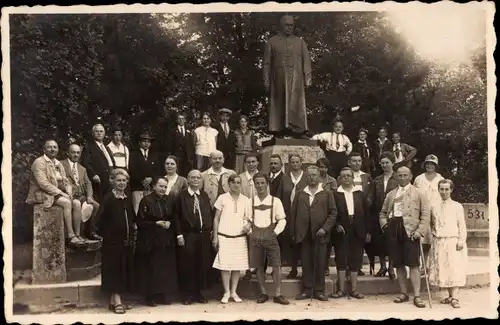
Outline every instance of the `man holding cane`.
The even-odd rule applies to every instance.
[[[387,234],[390,257],[397,272],[397,277],[401,291],[401,295],[394,300],[395,303],[401,303],[409,301],[407,286],[407,275],[405,266],[410,267],[410,278],[414,292],[414,305],[419,308],[426,308],[424,301],[420,297],[421,274],[419,269],[420,249],[420,241],[429,223],[430,217],[430,208],[429,203],[425,197],[410,183],[412,176],[410,169],[405,166],[398,168],[396,177],[399,186],[388,194],[385,199],[380,215],[380,224],[383,231]]]
[[[330,191],[324,191],[319,183],[320,177],[320,171],[318,167],[314,166],[309,166],[307,172],[307,178],[308,186],[296,194],[291,208],[290,219],[290,228],[292,241],[297,244],[301,243],[301,256],[303,272],[302,277],[303,292],[297,298],[297,300],[303,300],[313,297],[318,300],[323,301],[329,300],[325,295],[325,279],[324,275],[326,250],[330,235],[330,232],[334,225],[337,215],[337,210],[333,195]]]

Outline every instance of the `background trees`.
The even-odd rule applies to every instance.
[[[145,126],[156,132],[160,145],[176,111],[183,110],[194,125],[201,111],[213,111],[226,105],[236,112],[248,115],[256,129],[265,132],[267,117],[267,101],[262,84],[261,65],[264,43],[277,30],[280,13],[203,13],[156,15],[146,14],[56,15],[10,15],[13,174],[14,182],[14,223],[16,227],[31,227],[23,204],[27,191],[29,168],[34,158],[40,154],[43,140],[54,136],[63,148],[70,135],[83,143],[94,119],[99,116],[108,124],[121,123],[129,130],[129,138]],[[309,12],[296,14],[296,33],[305,39],[311,53],[313,65],[313,85],[307,92],[310,128],[313,133],[329,129],[333,119],[339,115],[345,122],[347,134],[355,139],[358,128],[365,127],[374,135],[379,126],[385,125],[394,131],[401,131],[405,141],[418,147],[420,161],[431,152],[440,157],[445,175],[457,166],[457,175],[453,176],[460,185],[461,199],[472,202],[487,202],[486,61],[485,43],[479,43],[470,62],[445,66],[420,58],[415,51],[391,25],[388,17],[378,12]],[[360,106],[359,110],[351,111],[352,106]]]

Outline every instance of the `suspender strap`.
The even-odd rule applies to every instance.
[[[272,196],[271,207],[270,213],[271,225],[273,224],[273,219],[274,215],[273,217],[274,200],[274,196]]]
[[[273,223],[274,214],[273,216],[274,209],[274,196],[270,196],[272,197],[271,204],[270,214],[271,226]],[[252,227],[254,226],[255,212],[254,200],[254,196],[252,196]]]

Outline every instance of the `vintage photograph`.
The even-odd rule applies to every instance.
[[[149,5],[11,7],[2,9],[3,157],[2,167],[5,316],[9,322],[53,324],[176,321],[212,321],[308,319],[409,319],[498,318],[498,227],[495,111],[494,4],[486,2],[461,5],[449,1],[435,4],[266,4]]]

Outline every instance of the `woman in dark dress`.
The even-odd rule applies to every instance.
[[[122,169],[114,169],[110,175],[112,190],[105,195],[100,203],[98,214],[97,233],[103,237],[103,243],[101,251],[102,257],[102,262],[101,287],[104,292],[111,294],[111,298],[109,309],[118,314],[124,314],[126,309],[130,309],[130,306],[122,303],[121,295],[125,293],[131,293],[133,289],[133,269],[134,243],[136,227],[135,222],[135,215],[131,199],[125,192],[129,179],[128,173]]]
[[[371,253],[375,256],[379,256],[380,266],[380,270],[375,275],[375,277],[383,277],[388,273],[391,279],[395,279],[395,275],[390,259],[389,264],[387,268],[386,260],[386,256],[388,256],[388,243],[380,227],[379,217],[386,195],[398,186],[398,183],[395,177],[393,169],[395,161],[395,155],[391,152],[383,152],[380,156],[380,164],[383,174],[376,177],[372,183],[372,187],[370,192],[372,205],[371,222],[372,236],[370,244],[369,243]]]
[[[173,214],[173,198],[166,195],[168,182],[165,178],[161,177],[156,179],[152,182],[154,192],[144,197],[140,203],[137,217],[138,233],[137,237],[136,254],[137,292],[144,295],[146,299],[146,305],[154,307],[158,304],[170,304],[173,296],[177,291],[176,239]]]

